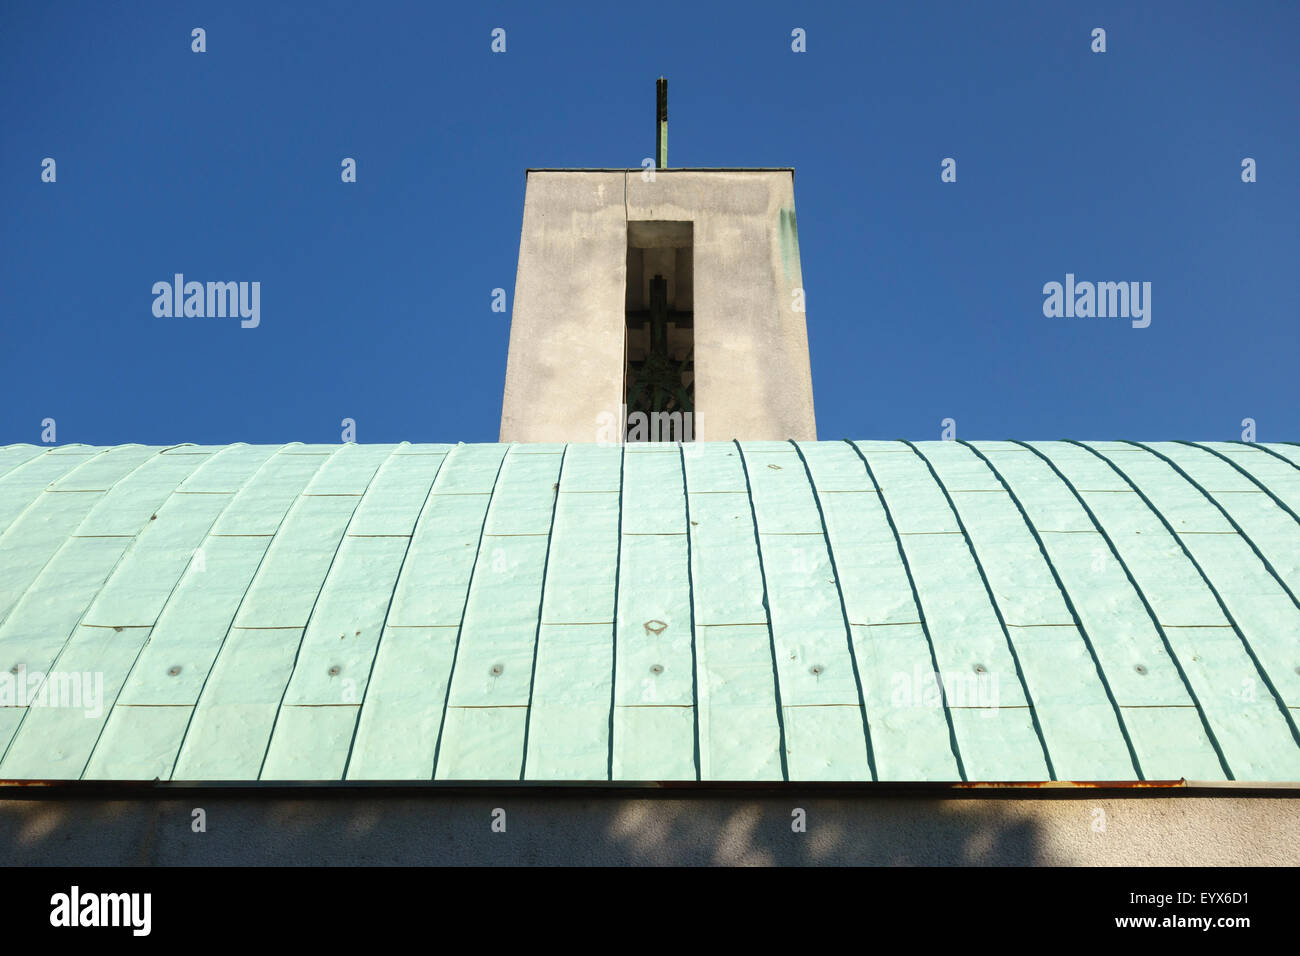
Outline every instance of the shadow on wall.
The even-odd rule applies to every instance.
[[[1300,827],[1293,800],[1223,797],[1187,798],[954,799],[923,796],[660,796],[519,794],[489,795],[314,794],[307,798],[196,793],[191,798],[118,800],[49,796],[0,799],[0,859],[19,865],[213,865],[262,864],[363,865],[369,864],[566,865],[1029,865],[1297,863]],[[806,833],[792,830],[796,807],[806,812]],[[193,831],[196,809],[202,809],[207,832]]]

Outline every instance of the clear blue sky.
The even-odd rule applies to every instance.
[[[964,438],[1239,438],[1243,417],[1257,419],[1260,440],[1300,440],[1300,4],[1282,3],[739,3],[448,4],[334,3],[36,2],[0,6],[0,203],[3,207],[0,442],[39,442],[42,418],[56,418],[59,443],[339,441],[341,418],[355,418],[359,442],[496,440],[504,377],[509,317],[489,310],[494,286],[513,292],[526,167],[635,167],[653,151],[653,78],[670,78],[670,166],[793,166],[819,437],[935,439],[946,416]],[[179,271],[191,279],[261,281],[261,321],[154,318],[152,284]],[[1082,280],[1152,282],[1152,323],[1043,317],[1043,285],[1070,272]],[[341,158],[357,159],[358,183],[340,182]],[[957,159],[957,183],[940,183],[942,158]],[[507,53],[489,51],[493,27],[507,29]],[[191,53],[190,30],[206,28],[207,53]],[[1107,53],[1090,52],[1092,28],[1107,29]],[[1258,182],[1241,182],[1242,157],[1258,161]],[[57,160],[57,183],[41,183],[42,158]],[[790,51],[792,28],[807,30],[807,53]]]

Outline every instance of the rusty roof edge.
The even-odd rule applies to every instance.
[[[173,798],[181,793],[289,798],[345,797],[351,795],[472,795],[555,796],[568,795],[644,797],[697,795],[755,797],[797,793],[824,796],[1050,799],[1105,795],[1113,797],[1233,796],[1238,797],[1300,797],[1300,782],[1190,781],[1185,779],[1136,781],[1006,781],[1002,782],[920,781],[568,781],[470,780],[230,781],[168,781],[160,780],[0,780],[0,799],[104,797]]]

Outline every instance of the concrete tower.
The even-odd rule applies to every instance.
[[[814,440],[816,435],[791,169],[667,169],[666,164],[666,89],[661,88],[656,169],[528,170],[500,435],[501,442],[570,442],[635,440]]]

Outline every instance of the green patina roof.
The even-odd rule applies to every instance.
[[[0,450],[0,678],[15,673],[0,711],[0,778],[252,780],[426,779],[538,780],[1300,780],[1296,711],[1300,702],[1300,449],[1287,444],[862,442],[618,445],[11,446]],[[71,674],[102,675],[103,712],[15,696],[20,676],[68,688]],[[950,689],[945,705],[933,688],[937,670]]]

